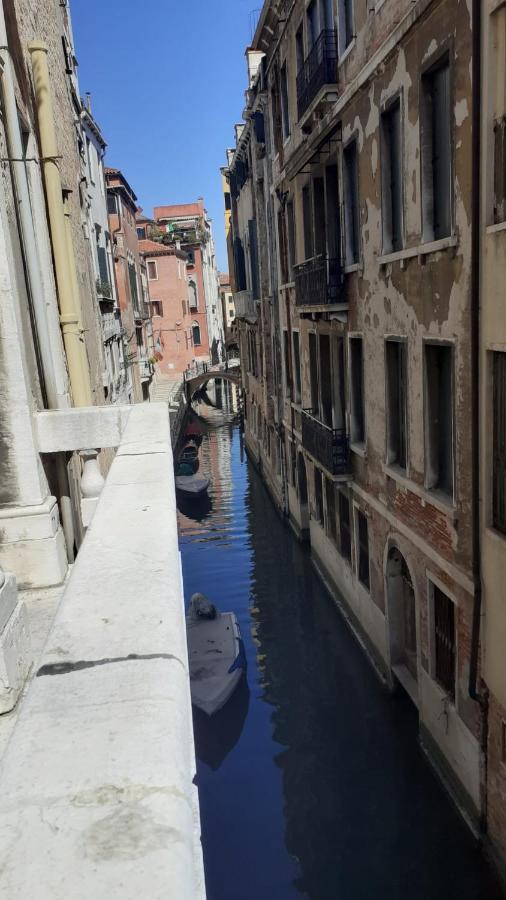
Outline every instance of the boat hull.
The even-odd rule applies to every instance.
[[[242,678],[246,667],[246,662],[244,648],[235,614],[229,612],[219,614],[216,619],[196,620],[190,617],[187,620],[187,632],[192,704],[210,717],[222,709],[234,692]]]
[[[198,496],[204,493],[209,488],[210,481],[207,477],[196,475],[180,475],[175,477],[176,489],[189,496]]]

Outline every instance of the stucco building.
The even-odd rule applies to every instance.
[[[190,307],[194,314],[195,327],[200,330],[200,345],[196,347],[196,355],[206,361],[216,363],[224,356],[224,333],[212,226],[202,198],[194,203],[154,207],[154,219],[156,224],[167,237],[163,239],[176,244],[188,254],[187,266]]]
[[[124,331],[124,341],[126,349],[125,365],[130,371],[129,378],[132,388],[134,402],[149,399],[149,388],[154,372],[153,360],[152,330],[148,302],[149,296],[145,265],[140,255],[136,221],[137,207],[137,197],[121,171],[110,167],[105,167],[109,229],[112,236],[118,299]]]
[[[504,627],[498,603],[484,671],[479,668],[480,638],[477,468],[477,420],[476,293],[477,251],[476,156],[471,125],[476,106],[478,52],[473,44],[472,5],[460,2],[384,0],[380,3],[266,0],[247,56],[248,76],[244,121],[235,127],[235,147],[224,170],[231,198],[236,321],[239,325],[245,401],[245,432],[248,451],[257,461],[274,498],[300,537],[310,542],[313,559],[381,675],[390,685],[404,689],[418,709],[421,743],[467,819],[477,828],[494,806],[486,776],[487,717],[481,693],[487,671],[495,689],[494,747],[504,741],[504,666],[497,649]],[[488,551],[489,579],[500,579],[500,548]],[[483,241],[500,242],[500,225],[483,232]],[[497,764],[494,785],[504,798],[503,770]],[[489,341],[501,341],[499,330],[492,324]]]
[[[202,351],[200,325],[190,304],[191,293],[188,282],[187,265],[188,255],[175,245],[152,241],[148,238],[139,240],[139,249],[146,263],[155,355],[159,371],[164,375],[181,374],[193,365]]]

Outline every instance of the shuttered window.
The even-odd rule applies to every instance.
[[[497,530],[506,535],[506,352],[493,352],[493,525]]]
[[[403,244],[402,231],[402,169],[401,114],[400,102],[397,98],[382,115],[383,164],[382,168],[383,222],[383,248],[386,253],[401,249]]]
[[[343,152],[344,205],[345,219],[345,236],[346,264],[350,265],[358,262],[359,256],[359,208],[358,185],[358,158],[357,143],[354,139],[345,148]]]
[[[406,345],[403,341],[389,340],[386,343],[386,377],[387,399],[387,463],[396,465],[403,469],[406,469],[407,457],[407,358]]]
[[[435,678],[453,700],[455,696],[455,659],[456,655],[455,640],[455,619],[454,604],[437,586],[433,585],[434,617],[435,663]]]
[[[360,582],[369,590],[370,584],[369,541],[368,532],[368,520],[364,513],[357,511],[358,553],[358,577]]]
[[[361,337],[354,337],[349,339],[350,363],[350,384],[351,406],[351,442],[359,444],[365,442],[365,424],[364,401],[363,374],[363,342]]]
[[[252,294],[254,300],[260,299],[260,284],[259,273],[258,250],[257,229],[255,220],[249,220],[248,224],[249,234],[250,258]]]
[[[107,253],[105,248],[97,244],[97,252],[99,272],[99,278],[102,284],[109,284],[109,273],[107,259]]]
[[[326,493],[326,529],[328,537],[335,543],[337,543],[336,503],[335,502],[335,487],[333,482],[329,479],[325,479]]]
[[[301,399],[301,382],[300,359],[300,353],[299,332],[292,332],[293,344],[293,364],[294,376],[295,396],[294,398],[296,403],[300,403]]]
[[[302,192],[303,220],[304,250],[306,260],[311,259],[314,253],[313,230],[311,194],[310,185],[308,184],[303,187]]]
[[[348,497],[340,490],[338,497],[339,497],[339,519],[340,535],[339,548],[342,556],[349,561],[351,561],[351,538],[350,515],[350,509]]]
[[[282,117],[283,137],[286,141],[290,134],[289,101],[288,90],[287,68],[286,63],[282,66],[280,74],[281,92]]]
[[[453,349],[450,345],[426,344],[425,349],[425,477],[427,487],[441,491],[453,498],[454,484],[454,446],[453,431],[454,409],[453,364]]]
[[[452,191],[451,168],[451,117],[450,94],[450,70],[448,58],[445,60],[429,71],[422,79],[422,139],[423,143],[422,156],[423,165],[422,184],[424,203],[424,235],[426,239],[438,239],[451,235],[451,201]]]
[[[320,470],[315,467],[314,470],[314,489],[315,493],[314,508],[315,518],[319,523],[323,524],[323,497],[322,474]]]

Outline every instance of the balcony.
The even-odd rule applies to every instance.
[[[149,380],[153,377],[154,371],[154,366],[146,356],[140,356],[138,362],[139,360],[139,372],[141,381],[145,381]]]
[[[255,300],[253,299],[251,291],[247,290],[244,290],[234,294],[235,317],[240,318],[247,319],[251,321],[256,321],[257,317],[257,312]]]
[[[307,307],[314,311],[320,308],[324,309],[330,306],[345,306],[344,290],[341,265],[339,260],[320,255],[308,260],[294,267],[295,273],[295,301],[297,307]]]
[[[350,471],[349,450],[349,439],[345,429],[334,429],[324,424],[312,415],[310,411],[302,410],[302,444],[305,450],[332,475],[348,475]]]
[[[115,338],[119,338],[121,331],[121,325],[120,320],[114,312],[102,313],[101,319],[102,323],[103,341],[105,342]]]
[[[304,116],[317,96],[325,86],[330,86],[335,92],[337,85],[337,48],[336,33],[334,29],[328,29],[322,31],[304,63],[297,77],[297,103],[299,120]]]

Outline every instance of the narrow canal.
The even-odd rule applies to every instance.
[[[318,578],[305,551],[280,520],[255,469],[242,453],[239,427],[226,412],[200,403],[197,411],[205,419],[200,468],[213,479],[208,502],[197,508],[186,505],[178,512],[186,603],[194,591],[204,591],[221,609],[236,611],[245,642],[248,662],[247,681],[214,719],[195,718],[203,841],[208,900],[282,900],[305,897],[315,900],[498,900],[503,896],[487,863],[429,767],[418,745],[416,712],[405,696],[390,697],[379,683]]]

